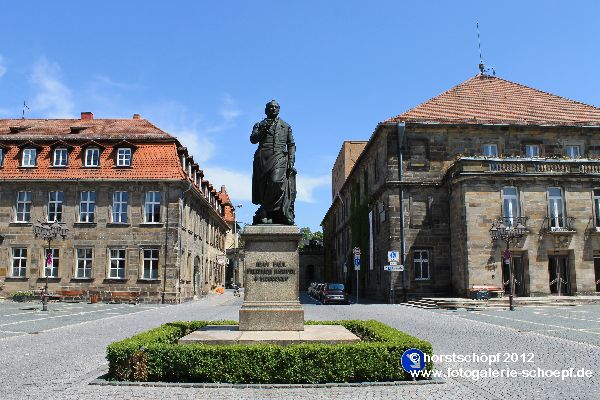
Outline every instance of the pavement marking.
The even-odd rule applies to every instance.
[[[537,325],[546,326],[554,328],[557,328],[557,330],[567,330],[580,332],[584,329],[579,329],[566,327],[558,325],[548,324],[543,323],[524,320],[513,318],[508,317],[485,314],[485,315],[490,317],[520,322]],[[600,332],[596,333],[597,332],[585,332],[588,333],[600,335]]]
[[[18,321],[8,323],[0,324],[0,327],[5,326],[13,325],[23,323],[31,322],[35,322],[45,320],[61,318],[72,316],[75,314],[62,314],[64,315],[59,315],[46,317],[38,318],[32,320],[28,320]],[[118,308],[114,308],[99,310],[95,310],[84,312],[79,313],[74,315],[82,315],[96,313],[105,311],[116,310],[122,309],[122,307],[116,307]]]
[[[590,319],[580,318],[565,316],[558,314],[550,314],[538,312],[539,313],[534,313],[536,314],[544,316],[557,317],[561,318],[568,319],[583,321],[594,322],[599,322],[600,324],[600,320],[598,319]]]
[[[519,330],[519,329],[503,325],[498,325],[491,322],[483,321],[476,319],[472,318],[468,318],[464,315],[454,312],[455,313],[445,312],[439,312],[445,310],[440,310],[418,309],[422,312],[425,312],[440,315],[445,315],[452,318],[458,318],[470,321],[481,324],[488,325],[497,329],[500,328],[506,329],[518,332],[523,332]],[[570,343],[575,343],[581,345],[588,346],[596,349],[600,348],[600,345],[582,341],[544,334],[536,331],[529,332],[530,333],[536,335],[545,336],[543,337],[561,341],[566,341]]]
[[[69,328],[94,322],[106,320],[116,318],[123,316],[127,316],[131,314],[146,312],[154,310],[159,308],[148,308],[126,314],[122,314],[116,315],[109,317],[96,319],[87,321],[83,321],[75,324],[65,325],[47,329],[37,333],[44,333],[56,330],[62,329]],[[0,337],[0,341],[12,339],[23,336],[29,333],[25,333],[22,335],[16,335],[11,337],[1,338]],[[170,305],[165,305],[165,307],[170,307],[178,304],[168,304]]]

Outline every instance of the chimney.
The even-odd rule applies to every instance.
[[[221,192],[225,193],[226,191],[226,187],[227,186],[223,185],[221,187]]]
[[[140,114],[135,113],[137,114],[133,114],[133,118],[134,120],[138,120],[142,118],[141,117]]]
[[[93,120],[94,118],[93,113],[91,112],[81,112],[81,120]]]

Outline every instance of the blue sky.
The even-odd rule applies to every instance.
[[[331,201],[330,171],[343,139],[368,139],[377,123],[411,108],[476,74],[479,57],[475,24],[480,24],[484,60],[500,77],[600,107],[600,4],[592,1],[412,2],[390,1],[153,1],[52,1],[31,1],[3,3],[0,30],[0,118],[20,117],[23,99],[31,107],[26,116],[53,118],[78,117],[81,111],[92,111],[97,118],[130,118],[135,112],[181,139],[215,185],[227,184],[234,202],[244,204],[238,215],[241,222],[250,222],[255,209],[250,201],[253,146],[248,142],[253,123],[263,118],[264,104],[274,98],[281,104],[281,117],[292,125],[298,149],[299,195],[296,205],[298,225],[316,230]]]

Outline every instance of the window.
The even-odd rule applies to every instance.
[[[483,147],[483,156],[488,157],[498,157],[498,148],[497,144],[484,144]]]
[[[158,279],[158,265],[159,249],[143,249],[143,279]]]
[[[22,152],[22,161],[21,166],[24,167],[34,167],[36,166],[36,162],[37,150],[34,148],[25,148]]]
[[[62,210],[63,196],[64,196],[62,191],[49,191],[48,210],[48,222],[61,221],[62,219]]]
[[[153,223],[160,222],[160,202],[161,198],[160,193],[161,192],[154,191],[146,193],[145,208],[145,222],[149,223]]]
[[[59,249],[50,249],[50,251],[47,249],[44,250],[45,257],[42,262],[42,265],[44,265],[43,271],[43,277],[56,278],[58,277],[59,259]]]
[[[550,227],[554,230],[564,228],[566,227],[565,220],[564,205],[564,201],[562,189],[557,187],[552,187],[548,189],[548,213],[550,220]]]
[[[15,222],[30,222],[31,215],[32,191],[20,191],[17,193],[16,216]]]
[[[76,278],[92,278],[93,248],[77,248],[77,259]]]
[[[120,279],[125,279],[125,249],[110,249],[110,259],[109,278]]]
[[[100,156],[99,148],[93,147],[86,149],[85,158],[85,166],[88,167],[95,167],[99,166],[99,154]]]
[[[429,250],[413,250],[413,263],[415,278],[415,280],[430,280],[429,269]]]
[[[27,248],[12,248],[12,271],[11,276],[13,277],[22,278],[26,277],[27,252]]]
[[[80,203],[79,222],[90,223],[95,222],[95,191],[82,191],[80,195]]]
[[[5,154],[3,153],[5,153],[4,149],[0,148],[0,167],[4,166],[3,165],[4,158]]]
[[[128,196],[128,192],[124,191],[115,191],[113,195],[113,199],[112,222],[115,223],[127,223],[127,214]]]
[[[55,148],[54,153],[53,166],[58,167],[62,167],[67,166],[68,162],[68,150],[65,148]]]
[[[503,218],[505,223],[510,226],[516,226],[518,222],[517,223],[517,218],[521,217],[520,212],[518,190],[516,187],[505,187],[502,189],[502,193],[503,203],[502,208]]]
[[[600,189],[594,189],[593,192],[594,211],[595,215],[595,226],[597,230],[600,230]]]
[[[579,158],[581,155],[581,149],[579,145],[566,145],[565,150],[566,156],[570,158]]]
[[[540,145],[536,144],[526,144],[525,147],[525,157],[529,158],[533,158],[540,157],[541,153],[540,149]]]
[[[117,152],[117,166],[130,166],[131,164],[131,148],[119,148]]]

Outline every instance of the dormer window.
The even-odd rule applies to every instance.
[[[130,148],[119,148],[117,151],[117,166],[131,166],[132,153],[132,149]]]
[[[34,167],[38,164],[36,164],[37,160],[36,161],[37,155],[37,149],[35,148],[24,148],[22,151],[22,159],[21,166],[24,167]]]
[[[100,152],[99,148],[95,147],[90,147],[86,149],[85,156],[85,166],[88,167],[98,167],[99,165],[99,158]]]
[[[68,149],[66,148],[59,147],[54,150],[53,161],[53,166],[58,167],[66,167],[68,163]]]

